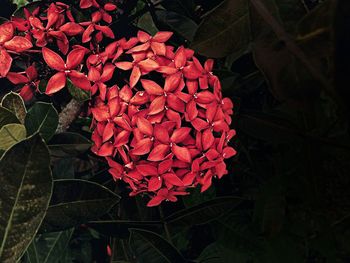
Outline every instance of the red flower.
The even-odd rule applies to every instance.
[[[91,86],[90,82],[85,74],[75,70],[83,60],[85,55],[85,50],[80,48],[74,49],[68,54],[66,62],[56,53],[49,49],[44,47],[42,50],[43,52],[43,57],[48,66],[59,72],[51,77],[47,85],[46,92],[49,95],[59,91],[60,90],[65,87],[67,77],[71,80],[74,85],[82,89],[86,90],[90,90]]]
[[[14,28],[12,22],[6,22],[0,26],[0,76],[5,77],[8,73],[11,67],[12,63],[12,59],[8,52],[8,51],[12,51],[18,53],[25,51],[32,48],[32,43],[24,37],[18,36],[14,36]]]

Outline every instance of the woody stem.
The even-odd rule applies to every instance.
[[[78,101],[74,99],[72,99],[65,107],[61,112],[59,115],[59,123],[57,128],[56,133],[64,132],[67,131],[67,130],[71,124],[76,118],[80,112],[83,103]]]

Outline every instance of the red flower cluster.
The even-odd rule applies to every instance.
[[[178,195],[187,195],[186,188],[201,185],[202,192],[209,188],[215,175],[220,178],[227,173],[225,159],[232,157],[237,152],[227,144],[235,134],[230,128],[233,104],[230,99],[222,97],[220,80],[212,74],[213,61],[209,60],[202,66],[192,50],[180,47],[176,50],[165,42],[172,36],[172,32],[159,32],[153,37],[140,30],[136,39],[115,41],[100,56],[101,60],[93,59],[96,63],[90,67],[89,78],[95,82],[93,91],[96,95],[91,109],[94,119],[94,131],[92,137],[94,143],[93,152],[106,158],[110,167],[110,172],[115,180],[122,180],[130,185],[132,190],[131,195],[147,192],[153,197],[147,206],[156,206],[165,200],[176,201]],[[108,87],[103,83],[111,78],[114,67],[130,73],[125,81]]]
[[[14,85],[25,84],[20,89],[20,93],[25,100],[30,100],[33,96],[39,85],[38,64],[29,60],[37,55],[42,53],[46,65],[49,69],[57,71],[50,79],[45,92],[46,94],[50,95],[64,88],[66,83],[67,77],[76,86],[85,90],[90,90],[91,84],[83,70],[84,59],[85,55],[95,52],[104,37],[114,38],[114,35],[109,26],[112,21],[112,17],[109,13],[117,9],[116,5],[110,3],[100,4],[95,0],[81,0],[79,4],[81,9],[87,9],[83,11],[87,21],[77,22],[71,6],[61,2],[57,2],[49,4],[42,3],[31,12],[25,8],[23,17],[19,17],[13,16],[10,21],[0,25],[0,77],[7,77]],[[19,61],[22,57],[26,67],[24,71],[16,72],[11,71],[14,56]],[[67,55],[66,61],[51,49],[58,50],[63,56]],[[81,45],[71,45],[74,43],[81,43]],[[24,56],[29,54],[32,56]]]
[[[109,171],[115,180],[122,180],[130,186],[132,195],[147,192],[152,198],[147,206],[156,206],[165,200],[176,201],[178,195],[187,195],[186,189],[200,185],[203,192],[211,186],[213,176],[220,178],[227,173],[225,159],[232,157],[237,152],[227,144],[236,132],[230,129],[233,104],[230,99],[222,97],[220,81],[212,72],[213,60],[206,61],[203,66],[195,56],[193,51],[182,46],[176,49],[166,43],[172,36],[172,32],[158,32],[154,37],[140,30],[136,38],[115,40],[103,49],[100,42],[106,37],[114,40],[114,34],[108,26],[113,21],[110,13],[118,8],[113,4],[95,0],[80,0],[79,6],[89,15],[88,21],[76,22],[70,6],[60,2],[38,7],[32,13],[24,8],[24,18],[15,17],[0,26],[0,77],[6,77],[16,85],[24,85],[20,94],[26,99],[30,99],[43,78],[48,80],[45,93],[49,95],[56,93],[65,87],[68,80],[81,89],[91,92],[93,99],[90,103],[90,108],[93,118],[92,151],[97,155],[105,157],[110,167]],[[31,52],[24,61],[26,67],[24,71],[17,72],[11,71],[14,56],[18,59]],[[38,73],[37,61],[50,72],[42,78]],[[30,61],[32,56],[40,56],[34,61]]]

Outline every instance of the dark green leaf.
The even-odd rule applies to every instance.
[[[40,102],[35,103],[29,110],[25,119],[25,125],[27,129],[29,135],[39,132],[45,141],[49,141],[54,134],[57,128],[58,124],[58,114],[56,110],[52,104]]]
[[[56,179],[74,179],[75,175],[74,164],[74,159],[72,158],[62,158],[55,162],[53,169],[53,178]]]
[[[194,21],[187,17],[181,14],[179,14],[175,12],[163,10],[157,10],[156,13],[158,21],[159,22],[164,24],[169,27],[174,31],[184,38],[190,41],[192,41],[198,26]]]
[[[151,231],[155,231],[164,225],[159,221],[140,221],[118,220],[112,220],[110,221],[93,221],[88,223],[87,225],[92,228],[101,233],[106,235],[107,236],[112,236],[118,238],[127,238],[129,235],[129,230],[130,228],[134,228],[143,229]]]
[[[180,252],[161,236],[153,232],[148,231],[140,229],[130,229],[130,238],[129,243],[133,253],[139,263],[150,263],[148,262],[156,263],[163,263],[167,262],[172,263],[181,263],[186,262]]]
[[[221,197],[205,202],[193,207],[179,211],[165,218],[165,221],[169,224],[176,224],[176,226],[183,225],[203,224],[215,219],[226,213],[232,209],[238,206],[244,199],[237,197]]]
[[[0,129],[0,150],[6,150],[18,142],[26,138],[26,130],[24,126],[20,124],[7,124]]]
[[[159,31],[155,25],[153,21],[153,19],[150,13],[148,12],[146,13],[138,19],[137,26],[142,29],[149,33],[149,34],[154,35]]]
[[[30,243],[39,228],[49,204],[50,197],[52,192],[52,179],[50,167],[50,159],[48,149],[40,136],[37,134],[15,145],[7,151],[0,161],[0,184],[3,188],[0,192],[0,262],[15,262],[22,254]]]
[[[67,80],[67,85],[66,83],[69,92],[72,96],[75,99],[80,102],[86,101],[90,99],[91,97],[91,95],[89,91],[86,91],[82,89],[77,87],[68,79]]]
[[[1,105],[5,108],[9,110],[14,114],[15,114],[18,119],[23,125],[24,123],[25,117],[27,112],[25,107],[24,102],[22,98],[19,94],[12,92],[10,92],[4,96],[1,102]]]
[[[79,154],[83,153],[88,150],[91,146],[92,145],[91,141],[87,139],[78,133],[65,132],[63,133],[55,134],[49,142],[48,146],[52,155],[57,156],[55,157],[75,156]]]
[[[64,180],[55,180],[53,193],[48,211],[41,227],[41,232],[50,232],[63,230],[98,218],[105,214],[119,201],[120,197],[105,187],[96,183],[83,180],[71,179]]]
[[[28,248],[24,256],[31,263],[55,263],[59,262],[62,257],[65,253],[70,240],[73,233],[74,229],[70,229],[68,230],[59,232],[40,234],[35,238]]]
[[[247,46],[250,42],[250,31],[248,1],[244,0],[240,0],[234,1],[230,0],[226,0],[205,17],[199,27],[194,37],[192,48],[201,54],[211,57],[223,57],[234,52],[242,52],[246,50]]]
[[[193,0],[167,0],[162,2],[162,6],[165,7],[166,10],[177,12],[177,13],[182,14],[188,17],[191,17],[195,10],[195,6],[196,7]]]
[[[7,124],[14,123],[20,123],[20,122],[14,114],[9,110],[5,108],[0,106],[0,128]]]

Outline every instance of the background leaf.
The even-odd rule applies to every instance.
[[[15,262],[21,255],[30,243],[38,229],[45,215],[49,202],[52,191],[52,180],[49,155],[47,147],[39,135],[35,135],[11,147],[0,160],[0,183],[3,187],[0,193],[0,262]]]
[[[130,229],[130,238],[129,243],[131,247],[133,253],[136,258],[140,263],[147,262],[161,263],[165,262],[178,263],[186,262],[185,260],[176,248],[171,245],[171,244],[158,234],[149,231],[138,229]]]
[[[39,132],[46,142],[54,135],[58,125],[58,114],[56,110],[52,104],[40,102],[35,103],[29,110],[25,119],[25,124],[27,131],[29,135],[36,133],[34,132]]]
[[[5,108],[0,106],[0,128],[7,124],[14,123],[20,123],[20,122],[14,114],[9,110]]]
[[[120,197],[105,187],[96,183],[83,180],[73,179],[67,179],[65,180],[56,180],[54,183],[54,188],[52,198],[40,231],[41,232],[50,232],[63,230],[98,218],[105,214],[119,201]]]
[[[12,92],[10,92],[4,96],[1,102],[1,105],[5,108],[9,110],[14,114],[15,114],[18,119],[23,124],[24,124],[25,118],[27,112],[25,107],[24,102],[22,98],[19,94]]]
[[[87,139],[81,135],[77,133],[67,132],[63,132],[65,133],[59,133],[54,135],[48,144],[51,154],[57,157],[74,156],[83,153],[88,150],[91,146],[92,145],[91,141]]]
[[[0,129],[0,150],[6,150],[12,146],[25,138],[26,138],[26,130],[24,126],[20,124],[7,124]]]
[[[60,260],[64,255],[74,230],[70,228],[69,230],[58,232],[42,234],[38,235],[33,241],[28,248],[24,256],[30,263],[54,263],[61,262]]]

